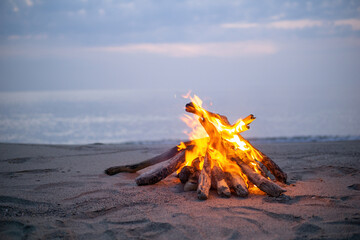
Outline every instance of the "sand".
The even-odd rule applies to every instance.
[[[289,184],[283,185],[287,191],[285,195],[275,198],[259,194],[253,194],[246,198],[233,196],[229,199],[219,197],[214,190],[207,201],[198,201],[195,192],[183,192],[183,186],[173,174],[156,185],[137,187],[134,180],[140,173],[123,173],[113,176],[107,176],[103,172],[107,167],[138,162],[163,152],[172,146],[148,144],[141,145],[129,144],[107,145],[97,144],[80,146],[0,144],[0,239],[168,239],[360,239],[360,141],[347,141],[345,142],[299,143],[274,143],[255,145],[262,151],[271,157],[288,174]]]

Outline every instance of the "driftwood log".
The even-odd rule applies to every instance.
[[[257,173],[253,170],[239,158],[237,156],[236,158],[232,158],[232,160],[236,162],[240,167],[242,171],[248,178],[252,183],[256,185],[259,189],[263,191],[269,195],[274,197],[278,197],[282,193],[287,191],[278,185],[270,180]]]
[[[266,155],[257,149],[255,148],[260,154],[262,156],[261,160],[259,160],[271,173],[275,178],[278,181],[284,183],[286,183],[287,179],[287,174],[281,170],[281,168],[271,159]],[[250,146],[252,146],[248,141],[247,141]]]
[[[207,152],[204,158],[204,162],[202,170],[201,170],[198,182],[197,194],[199,200],[204,200],[208,199],[210,187],[211,187],[211,164],[210,160],[209,155]]]
[[[180,178],[181,183],[185,183],[189,180],[190,176],[194,173],[196,169],[192,166],[184,166],[181,170],[179,174],[178,173],[179,180]]]
[[[154,184],[160,181],[168,176],[177,170],[185,161],[185,150],[180,150],[177,154],[168,160],[165,164],[151,170],[142,174],[135,179],[137,185],[145,185]]]
[[[105,170],[105,173],[109,175],[114,175],[121,172],[125,172],[134,173],[140,170],[148,167],[168,160],[173,157],[177,154],[179,153],[178,146],[176,146],[163,153],[152,158],[146,160],[142,162],[136,164],[130,165],[117,166],[111,167]],[[193,141],[188,141],[183,143],[185,144],[187,150],[193,148]]]
[[[191,174],[188,180],[184,185],[184,191],[196,191],[198,187],[198,183],[200,174],[200,170],[197,170]]]
[[[217,192],[221,197],[225,197],[229,198],[231,196],[231,192],[229,187],[225,179],[225,173],[220,167],[217,161],[213,161],[212,159],[212,173],[211,171],[212,177],[212,182],[213,188],[217,190]]]
[[[190,168],[191,169],[190,171],[191,173],[186,181],[184,185],[184,191],[196,191],[198,186],[198,181],[200,174],[201,169],[200,168],[200,158],[197,158],[193,160],[191,165]],[[186,179],[181,180],[180,171],[179,176],[179,177],[182,182]],[[186,166],[181,170],[182,172],[184,168],[186,168]],[[186,171],[188,170],[184,170]]]
[[[226,180],[231,189],[239,196],[242,197],[246,197],[248,194],[249,193],[245,182],[243,178],[239,174],[235,172],[229,173],[230,172],[225,172]]]

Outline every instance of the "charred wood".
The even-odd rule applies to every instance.
[[[178,147],[176,146],[163,153],[152,158],[151,158],[139,163],[130,165],[117,166],[111,167],[105,170],[105,173],[109,175],[114,175],[121,172],[126,172],[133,173],[153,165],[166,161],[174,156],[179,153]],[[192,141],[189,141],[184,143],[186,147],[186,150],[192,149],[193,145],[194,146]],[[183,151],[185,150],[181,150],[179,151]]]
[[[226,172],[225,173],[226,179],[228,184],[231,189],[233,189],[236,194],[237,195],[241,197],[246,197],[249,193],[245,182],[241,175],[235,172],[230,172],[232,173]]]
[[[220,167],[217,161],[212,160],[212,166],[213,164],[211,173],[212,175],[212,184],[215,189],[217,189],[217,193],[222,197],[227,197],[227,198],[231,197],[231,192],[229,187],[225,179],[225,175],[223,171]]]
[[[208,154],[206,154],[204,158],[204,162],[203,167],[200,173],[197,191],[198,199],[200,200],[204,200],[208,199],[209,192],[211,185],[211,171],[210,160]]]
[[[160,181],[168,176],[174,172],[179,168],[180,168],[185,161],[185,151],[182,150],[177,154],[167,161],[165,164],[151,170],[142,174],[135,179],[137,185],[145,185],[154,184]]]
[[[191,175],[189,178],[189,179],[184,185],[184,191],[196,191],[198,186],[198,182],[200,174],[200,172],[199,170],[195,170]]]
[[[189,179],[189,178],[194,171],[195,171],[194,167],[190,166],[184,166],[181,170],[178,176],[181,182],[182,183],[186,183]]]
[[[280,186],[264,177],[260,174],[258,174],[253,170],[239,158],[237,157],[233,157],[235,158],[230,158],[234,161],[239,165],[242,171],[248,178],[248,180],[255,184],[258,188],[266,193],[271,196],[276,197],[277,197],[284,192],[286,192],[286,190],[280,187]]]

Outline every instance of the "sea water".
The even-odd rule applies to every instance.
[[[170,141],[176,142],[188,138],[184,131],[190,130],[179,118],[185,114],[184,107],[189,100],[182,97],[185,91],[134,89],[130,90],[92,90],[70,91],[16,92],[0,92],[0,142],[21,143],[67,144],[149,142]],[[306,101],[301,101],[290,96],[277,96],[270,98],[252,98],[250,93],[244,96],[235,91],[214,91],[197,94],[204,100],[204,106],[211,111],[227,115],[232,123],[238,118],[253,114],[258,118],[251,124],[250,130],[242,134],[247,138],[263,141],[313,141],[346,140],[360,139],[360,113],[356,105],[352,105],[347,102],[335,104],[329,100],[318,101],[313,99]]]

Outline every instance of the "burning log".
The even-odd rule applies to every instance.
[[[264,164],[264,165],[273,175],[276,179],[278,181],[284,183],[286,183],[287,179],[287,174],[283,172],[279,166],[270,158],[266,155],[258,150],[257,150],[262,157],[260,161]]]
[[[168,176],[177,170],[185,161],[185,150],[182,150],[179,152],[174,156],[168,160],[164,166],[160,166],[150,171],[144,173],[137,177],[135,181],[136,181],[137,185],[145,185],[154,184],[160,181]]]
[[[221,168],[220,167],[219,163],[216,161],[212,161],[213,165],[211,175],[212,173],[212,182],[213,188],[217,189],[218,194],[222,197],[227,197],[227,198],[231,197],[231,192],[229,187],[225,180],[225,174]]]
[[[193,172],[189,178],[189,179],[184,185],[184,191],[196,191],[198,187],[198,180],[200,175],[200,171],[199,170],[195,170],[195,172]]]
[[[226,179],[228,184],[231,189],[233,189],[236,194],[241,197],[246,197],[248,194],[249,193],[245,182],[243,178],[238,173],[234,172],[230,173],[231,172],[225,172]]]
[[[192,174],[193,174],[195,170],[194,167],[190,166],[184,166],[181,170],[178,177],[179,177],[179,178],[182,183],[186,183],[189,179]]]
[[[221,120],[223,124],[231,125],[226,116],[214,113],[204,110],[208,115]],[[201,114],[196,108],[193,102],[186,104],[185,108],[187,112],[189,112],[200,116]]]
[[[282,188],[275,183],[265,178],[260,174],[257,173],[250,168],[250,167],[237,157],[238,158],[232,158],[232,160],[236,162],[240,167],[242,171],[248,178],[252,183],[256,185],[259,189],[263,191],[269,195],[274,197],[278,197],[280,195],[284,192],[286,192],[286,190]]]
[[[200,173],[197,191],[198,199],[200,200],[204,200],[208,199],[209,192],[211,185],[211,165],[208,153],[205,154],[204,160],[203,167]]]
[[[161,154],[156,156],[152,158],[146,160],[142,162],[136,164],[130,165],[117,166],[111,167],[105,170],[105,173],[109,175],[114,175],[121,172],[125,172],[134,173],[140,170],[148,167],[168,160],[173,157],[177,154],[179,153],[179,148],[180,147],[176,146]],[[194,142],[193,141],[189,141],[184,143],[186,147],[186,149],[190,149],[194,147]]]
[[[190,166],[184,166],[181,170],[178,175],[179,178],[182,183],[186,183],[189,179],[195,175],[199,176],[201,168],[200,167],[200,160],[201,159],[197,158],[193,160]],[[197,179],[196,182],[197,184]]]
[[[287,175],[281,170],[279,166],[263,153],[254,147],[239,134],[249,129],[249,125],[255,118],[252,114],[243,119],[239,119],[235,124],[231,125],[226,116],[207,111],[201,107],[201,100],[195,97],[194,101],[186,105],[185,110],[199,116],[198,122],[210,137],[184,142],[162,154],[134,165],[128,165],[109,168],[104,172],[111,175],[121,172],[135,172],[139,170],[158,163],[165,162],[159,166],[142,174],[136,178],[137,185],[143,185],[154,184],[160,181],[176,171],[180,180],[184,185],[184,191],[192,191],[197,190],[197,195],[199,200],[206,200],[209,196],[209,191],[211,187],[217,190],[218,194],[223,197],[230,197],[232,189],[239,197],[245,197],[249,194],[248,187],[254,186],[271,196],[276,197],[287,191],[268,178],[263,168],[264,166],[273,174],[277,181],[286,183]]]
[[[193,160],[190,168],[192,169],[192,173],[190,175],[188,179],[184,185],[184,191],[196,191],[198,186],[198,181],[200,174],[201,169],[200,166],[200,158],[197,158]],[[179,175],[179,177],[181,181],[181,177]],[[185,165],[184,169],[186,167]]]

